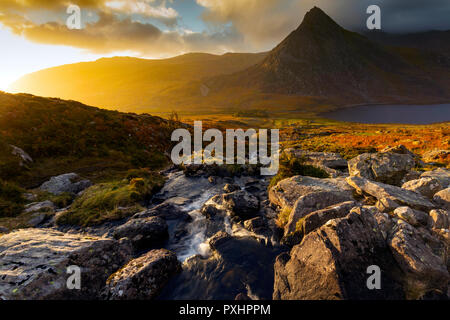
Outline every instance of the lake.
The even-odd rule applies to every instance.
[[[351,107],[321,114],[325,118],[342,121],[372,124],[400,123],[403,124],[427,124],[450,121],[450,104],[439,104],[435,105],[371,105]]]

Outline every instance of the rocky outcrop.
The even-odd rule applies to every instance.
[[[306,164],[317,166],[322,166],[333,169],[343,169],[347,167],[347,161],[341,155],[337,153],[323,152],[316,152],[304,150],[296,149],[289,149],[285,150],[285,154],[291,155],[297,158],[303,159]]]
[[[423,178],[427,178],[429,177],[437,179],[439,181],[443,188],[448,188],[450,185],[450,170],[448,169],[443,168],[439,168],[432,171],[429,171],[425,172],[420,176]]]
[[[409,181],[403,184],[401,188],[405,189],[419,193],[426,197],[430,199],[432,199],[434,195],[435,194],[441,190],[442,190],[442,187],[440,183],[437,179],[429,177],[430,178],[422,178],[414,180]]]
[[[98,299],[101,290],[108,276],[129,260],[131,256],[131,247],[128,242],[89,236],[83,236],[75,234],[67,234],[48,229],[36,229],[30,228],[9,233],[0,237],[0,299],[12,300],[21,299],[35,300],[48,299]],[[67,282],[70,276],[67,272],[69,266],[78,266],[81,271],[81,289],[68,289]]]
[[[53,177],[48,181],[42,184],[39,189],[43,191],[46,191],[55,195],[60,195],[63,193],[70,193],[77,194],[82,191],[91,186],[93,184],[88,180],[82,180],[78,181],[80,176],[74,173],[69,173],[65,174],[59,176]]]
[[[181,265],[176,256],[173,252],[163,249],[152,250],[140,257],[132,260],[119,270],[110,276],[106,283],[106,287],[103,294],[106,299],[113,300],[147,300],[155,298],[170,278],[181,271]]]
[[[399,207],[394,210],[394,215],[403,220],[416,227],[423,226],[427,226],[429,223],[429,216],[427,213],[420,211],[411,209],[411,208],[405,206],[403,207]]]
[[[162,218],[156,217],[148,217],[150,218],[131,219],[126,223],[116,228],[113,234],[115,239],[128,238],[136,249],[143,249],[150,248],[157,244],[161,244],[168,238],[168,227],[166,222]]]
[[[367,179],[353,176],[346,179],[349,185],[351,185],[360,195],[367,195],[377,200],[376,206],[383,212],[390,212],[401,206],[407,206],[413,209],[415,209],[428,212],[436,206],[429,200],[423,196],[415,192],[404,189],[394,186],[382,183],[367,180]]]
[[[433,201],[438,204],[441,208],[445,209],[450,210],[450,188],[446,188],[448,189],[445,189],[436,193],[433,198]]]
[[[311,177],[299,176],[295,176],[284,180],[283,180],[269,190],[269,198],[272,203],[282,208],[293,208],[295,203],[300,197],[319,192],[332,192],[341,194],[343,196],[352,196],[353,189],[347,184],[344,178],[322,179]]]
[[[404,154],[387,152],[385,153],[367,153],[360,155],[355,158],[351,159],[348,163],[349,172],[351,176],[360,177],[375,181],[393,185],[400,185],[403,178],[415,165],[415,159],[409,154]]]
[[[443,293],[447,293],[449,278],[449,274],[443,258],[436,255],[429,246],[425,242],[421,233],[411,225],[399,219],[388,240],[388,243],[395,258],[403,273],[403,283],[407,298],[412,299],[416,299],[431,290],[438,290]]]
[[[399,299],[404,296],[401,287],[394,277],[396,269],[396,264],[381,233],[376,227],[377,223],[369,210],[359,208],[354,210],[345,217],[331,220],[320,228],[306,235],[301,243],[293,247],[289,254],[284,253],[277,257],[275,265],[275,275],[273,299],[301,300],[368,299]],[[367,272],[368,266],[378,265],[383,272],[381,279],[381,286],[384,290],[370,290],[367,285],[368,276]]]
[[[285,236],[288,235],[296,230],[297,224],[303,217],[312,212],[318,210],[334,205],[344,202],[353,200],[353,197],[346,192],[324,191],[318,192],[311,193],[301,197],[295,202],[294,207],[289,216],[288,221],[284,229]]]
[[[441,209],[437,209],[435,210],[431,210],[430,213],[431,223],[433,228],[440,229],[449,229],[450,225],[450,212],[446,210]]]
[[[222,197],[222,204],[224,208],[226,208],[231,216],[237,216],[243,219],[248,219],[255,215],[259,210],[259,202],[257,198],[250,193],[244,190],[240,190],[225,194]]]

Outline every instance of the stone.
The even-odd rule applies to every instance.
[[[390,247],[395,259],[403,272],[405,277],[403,281],[405,289],[406,297],[410,299],[416,299],[428,291],[436,289],[443,290],[447,290],[448,282],[450,278],[445,264],[442,258],[434,254],[432,250],[424,241],[420,232],[406,222],[398,220],[394,229],[388,240],[389,247]]]
[[[421,211],[415,210],[412,209],[406,206],[402,206],[404,207],[399,207],[394,210],[394,214],[399,218],[407,222],[413,226],[417,227],[421,225],[426,226],[428,225],[429,219],[429,215],[426,213]]]
[[[30,300],[65,299],[99,299],[99,293],[103,287],[108,276],[128,261],[131,257],[131,245],[125,241],[73,234],[69,234],[49,229],[41,229],[29,228],[15,231],[0,237],[0,300],[20,300],[25,299]],[[70,266],[78,266],[81,271],[81,290],[69,290],[66,285],[69,275],[66,270]]]
[[[445,150],[436,149],[429,151],[425,152],[422,156],[423,161],[427,163],[439,162],[440,161],[450,155],[450,151],[449,150]]]
[[[43,191],[46,191],[52,194],[56,195],[60,195],[63,193],[70,193],[77,194],[93,185],[89,180],[85,180],[77,181],[80,177],[75,173],[69,173],[53,177],[49,181],[45,182],[41,185],[39,189]]]
[[[432,171],[427,171],[422,174],[421,177],[424,178],[430,177],[438,180],[444,189],[449,187],[450,185],[450,170],[448,169],[443,168],[439,168]]]
[[[412,180],[416,180],[420,178],[421,175],[422,174],[417,171],[413,170],[410,170],[402,179],[400,184],[402,185]]]
[[[360,195],[368,195],[378,200],[376,207],[385,212],[390,212],[401,206],[407,206],[413,209],[415,209],[428,212],[429,210],[434,209],[435,205],[429,200],[423,196],[415,192],[398,187],[377,182],[371,181],[367,179],[353,176],[346,179],[349,185],[353,187]]]
[[[104,292],[105,298],[109,300],[148,300],[156,298],[159,293],[168,281],[175,275],[181,271],[181,264],[177,259],[176,254],[165,249],[160,249],[156,250],[152,250],[138,258],[132,260],[108,278]]]
[[[115,229],[113,235],[115,239],[128,238],[136,249],[145,249],[150,248],[156,244],[160,244],[166,240],[168,236],[168,227],[166,222],[162,218],[156,217],[150,217],[148,218],[132,219]]]
[[[255,215],[259,210],[259,202],[257,198],[250,193],[244,190],[239,190],[231,193],[223,194],[222,197],[222,204],[224,208],[226,208],[231,216],[237,216],[244,219],[249,218]]]
[[[223,189],[225,193],[230,193],[241,189],[238,185],[234,184],[231,184],[227,183],[224,187]]]
[[[353,200],[353,196],[346,192],[322,191],[324,192],[317,192],[308,194],[299,198],[296,202],[292,211],[289,216],[288,222],[285,227],[284,232],[285,236],[295,231],[296,231],[297,222],[305,216],[310,213],[319,210],[344,202]]]
[[[437,179],[429,177],[430,178],[422,178],[414,180],[409,181],[403,184],[401,188],[419,193],[428,198],[432,199],[434,195],[435,194],[443,189],[440,183]]]
[[[349,172],[350,176],[360,177],[375,181],[393,185],[399,185],[406,174],[414,167],[415,163],[413,156],[406,154],[393,153],[387,152],[389,153],[366,153],[358,156],[350,160],[348,163]]]
[[[33,160],[29,154],[27,153],[22,149],[13,145],[11,145],[9,146],[13,149],[12,150],[11,154],[20,158],[19,165],[22,166],[23,166],[28,163],[32,163],[33,161]]]
[[[432,223],[432,227],[436,229],[448,229],[450,226],[450,212],[446,210],[440,209],[430,210],[430,215]]]
[[[183,197],[182,199],[176,199],[175,202],[170,201],[166,201],[150,209],[140,212],[136,214],[131,218],[136,219],[152,217],[160,217],[167,221],[180,219],[187,220],[189,215],[186,212],[182,210],[180,205],[176,204],[176,200],[182,201]]]
[[[38,212],[49,211],[53,211],[55,210],[55,206],[52,201],[47,200],[45,201],[36,203],[32,203],[25,206],[25,208],[24,212],[27,213]]]
[[[450,210],[450,188],[446,188],[448,189],[445,189],[436,193],[433,198],[433,201],[439,205],[441,209],[442,208],[448,210]]]
[[[269,198],[272,203],[282,208],[293,208],[296,201],[301,197],[312,193],[323,192],[331,192],[340,193],[344,196],[352,196],[353,190],[346,182],[344,178],[332,178],[322,179],[311,177],[295,176],[284,180],[283,180],[269,190]]]
[[[244,227],[248,230],[257,234],[266,233],[268,230],[268,225],[266,220],[262,217],[255,217],[255,218],[247,220],[244,223]]]
[[[350,212],[346,217],[330,220],[324,225],[304,237],[301,243],[293,247],[290,253],[284,253],[278,256],[275,263],[275,275],[273,300],[325,300],[348,299],[357,300],[380,299],[403,299],[403,292],[400,284],[395,278],[396,264],[380,232],[375,229],[376,222],[372,215],[366,210],[359,208],[358,210]],[[383,273],[381,280],[381,290],[369,290],[367,286],[367,268],[373,265],[379,266]]]

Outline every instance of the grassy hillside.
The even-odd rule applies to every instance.
[[[75,171],[95,180],[114,171],[126,170],[137,167],[160,168],[166,164],[164,153],[169,147],[173,123],[158,117],[104,110],[84,105],[79,102],[45,98],[24,94],[13,95],[0,92],[0,179],[13,180],[26,187],[33,187],[53,175]],[[33,158],[33,162],[20,164],[18,157],[11,154],[12,150],[11,145],[21,148]]]

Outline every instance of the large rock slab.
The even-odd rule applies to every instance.
[[[450,185],[450,170],[448,169],[443,168],[439,168],[432,171],[428,171],[423,173],[420,177],[425,178],[429,177],[437,179],[439,181],[443,188],[448,188]]]
[[[430,211],[430,215],[432,226],[433,228],[438,229],[449,229],[450,225],[450,212],[446,210],[440,209],[435,209],[437,210],[432,210]]]
[[[433,198],[433,201],[438,204],[441,208],[448,210],[450,210],[450,188],[446,188],[448,189],[445,189],[436,193]]]
[[[409,154],[403,154],[387,152],[388,153],[366,153],[358,156],[352,159],[348,162],[348,165],[350,176],[362,177],[371,180],[394,185],[399,185],[404,177],[415,165],[415,159]]]
[[[429,222],[431,222],[428,214],[424,212],[418,210],[414,210],[408,207],[404,206],[405,207],[399,207],[394,210],[394,215],[403,220],[416,227],[423,226],[428,226]]]
[[[359,194],[368,195],[378,200],[377,207],[384,212],[390,212],[401,206],[407,206],[414,209],[428,212],[436,206],[429,200],[423,196],[415,192],[404,189],[394,186],[378,182],[371,181],[367,179],[359,177],[348,177],[346,180],[350,186],[352,186]]]
[[[21,299],[31,300],[50,299],[97,299],[109,275],[111,274],[131,258],[131,246],[126,242],[120,242],[115,240],[74,234],[67,234],[48,229],[35,229],[31,228],[21,230],[4,235],[0,237],[0,299],[12,300]],[[81,289],[68,290],[67,283],[70,274],[66,273],[68,267],[74,265],[81,269]]]
[[[309,233],[299,245],[294,246],[289,255],[285,253],[278,256],[275,265],[275,275],[273,299],[294,300],[381,299],[403,299],[403,293],[400,285],[394,279],[393,275],[396,269],[395,261],[391,254],[381,233],[376,228],[377,222],[368,210],[360,209],[350,212],[346,217],[332,220],[313,232]],[[383,272],[381,279],[381,290],[370,290],[367,286],[367,268],[373,265],[379,266]]]
[[[132,260],[108,278],[104,294],[105,298],[111,300],[147,300],[155,298],[171,277],[181,271],[181,265],[177,258],[176,254],[165,249],[160,249],[156,250],[152,250],[140,257]]]
[[[299,198],[296,202],[292,211],[289,216],[288,222],[284,228],[284,232],[285,236],[295,231],[296,231],[297,224],[299,221],[301,219],[311,212],[326,208],[330,206],[344,202],[353,200],[353,196],[346,192],[337,191],[322,191],[308,194]]]
[[[419,193],[428,198],[432,199],[434,195],[435,194],[443,189],[439,181],[435,178],[430,177],[426,178],[422,178],[414,180],[409,181],[403,184],[401,188],[405,189]]]
[[[295,176],[284,180],[283,180],[269,190],[269,198],[271,202],[283,208],[293,208],[296,201],[301,197],[312,193],[323,192],[331,192],[340,193],[345,196],[345,195],[352,196],[353,189],[347,184],[344,178],[334,178],[322,179],[311,177],[299,176]]]
[[[442,292],[447,292],[448,284],[450,277],[444,259],[434,254],[432,250],[425,242],[422,235],[418,230],[402,220],[398,220],[397,224],[394,228],[392,233],[388,239],[388,243],[397,262],[404,274],[404,281],[405,292],[408,298],[415,299],[430,291],[437,289]]]
[[[79,176],[75,173],[69,173],[53,177],[49,181],[45,182],[41,185],[39,189],[43,191],[46,191],[55,195],[60,195],[63,193],[71,193],[76,194],[84,190],[93,184],[88,180],[83,180],[79,181]]]

